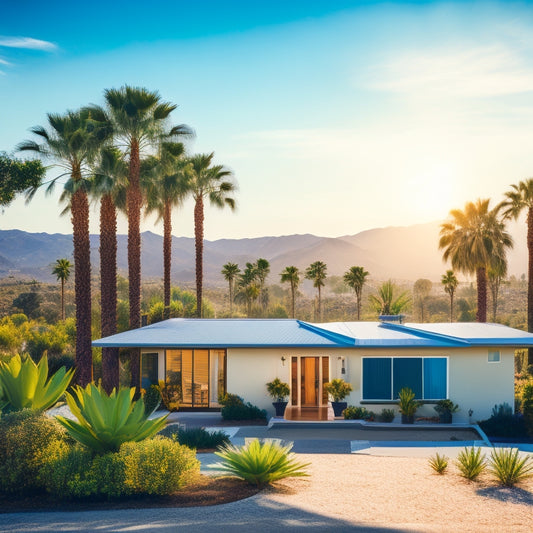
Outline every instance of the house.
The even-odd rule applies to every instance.
[[[460,406],[453,420],[467,422],[471,410],[473,421],[488,418],[495,404],[507,403],[514,406],[514,350],[533,346],[533,334],[496,324],[468,323],[445,323],[341,322],[316,324],[290,319],[172,319],[94,341],[93,346],[102,347],[141,348],[142,386],[146,387],[160,380],[170,380],[182,386],[182,408],[202,410],[219,408],[218,396],[226,391],[240,395],[246,400],[273,413],[271,401],[267,394],[265,384],[277,377],[291,385],[290,406],[303,409],[327,406],[328,398],[323,385],[334,378],[343,378],[354,387],[347,400],[350,405],[363,405],[374,412],[395,405],[399,389],[409,386],[424,404],[419,411],[420,416],[435,416],[433,405],[439,399],[449,398]]]

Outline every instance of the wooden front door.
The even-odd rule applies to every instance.
[[[303,357],[301,360],[301,405],[308,407],[317,407],[319,398],[319,357]]]

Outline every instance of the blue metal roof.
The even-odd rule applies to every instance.
[[[247,347],[265,348],[270,347],[330,347],[337,348],[356,347],[373,348],[446,347],[451,348],[473,346],[502,346],[525,347],[533,346],[533,334],[496,324],[463,323],[406,324],[371,322],[343,322],[315,324],[289,319],[172,319],[94,341],[93,347],[141,347],[164,348],[177,347],[216,348]]]

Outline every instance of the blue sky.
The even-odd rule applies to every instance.
[[[35,2],[4,0],[0,28],[0,150],[12,152],[20,141],[30,137],[28,128],[46,122],[46,113],[67,111],[88,103],[102,103],[102,89],[130,84],[158,90],[164,99],[179,104],[172,120],[192,126],[198,135],[188,148],[192,152],[216,152],[216,161],[231,168],[239,185],[237,213],[209,210],[206,214],[206,239],[309,233],[330,236],[350,234],[373,227],[419,223],[445,218],[449,210],[482,196],[499,200],[509,184],[533,175],[533,6],[527,2],[356,2],[352,1],[190,2]],[[28,207],[20,198],[0,216],[0,229],[70,233],[69,217],[60,217],[56,198],[39,195]],[[175,214],[174,235],[193,235],[191,204]],[[161,232],[152,219],[145,219],[143,229]],[[97,232],[96,211],[91,220],[92,231]]]

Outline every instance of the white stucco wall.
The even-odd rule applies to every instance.
[[[460,406],[460,411],[454,415],[454,422],[468,422],[468,410],[473,409],[472,421],[489,418],[494,405],[506,402],[513,407],[514,401],[514,349],[500,349],[501,361],[497,363],[488,363],[488,352],[497,348],[425,349],[313,349],[239,349],[227,349],[227,391],[241,396],[247,401],[267,410],[269,414],[273,414],[272,401],[266,392],[266,383],[277,377],[290,384],[291,356],[330,356],[330,378],[341,377],[352,384],[354,390],[346,399],[349,405],[358,405],[361,400],[361,376],[363,356],[443,356],[448,357],[448,382],[449,398]],[[417,413],[418,416],[436,416],[433,406],[428,404],[423,406]],[[364,403],[366,408],[378,413],[384,408],[397,408],[392,404],[388,405]],[[346,374],[341,374],[342,362],[341,358],[345,359]],[[283,364],[281,357],[286,358]]]

